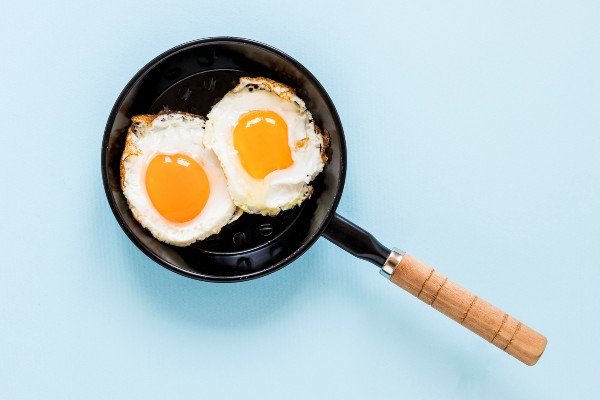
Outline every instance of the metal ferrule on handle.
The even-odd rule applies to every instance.
[[[405,252],[397,248],[393,248],[390,254],[383,265],[380,270],[380,274],[389,280],[391,277],[395,269],[400,263]]]

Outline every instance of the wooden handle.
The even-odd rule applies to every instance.
[[[467,328],[494,345],[528,365],[534,365],[538,360],[546,347],[547,339],[521,322],[455,283],[410,255],[405,253],[394,269],[390,277],[391,281],[439,311]]]

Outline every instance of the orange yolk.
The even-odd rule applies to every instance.
[[[254,178],[263,179],[270,173],[276,170],[287,168],[293,164],[290,148],[288,144],[288,128],[283,118],[276,113],[271,111],[254,110],[242,115],[234,129],[233,136],[234,147],[238,152],[238,156],[244,169]]]
[[[202,210],[206,204],[210,193],[209,181],[204,170],[195,160],[184,154],[164,155],[160,154],[154,157],[149,163],[145,177],[146,189],[152,203],[159,213],[169,221],[181,223],[189,221],[196,217]]]

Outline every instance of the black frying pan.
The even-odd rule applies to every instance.
[[[108,118],[102,145],[102,177],[109,204],[119,224],[136,246],[156,262],[173,271],[191,278],[220,282],[234,282],[256,278],[273,272],[288,264],[304,253],[321,235],[358,257],[378,265],[383,275],[424,301],[527,364],[535,364],[545,346],[546,338],[399,250],[391,251],[363,230],[335,213],[344,185],[346,165],[346,147],[342,125],[331,99],[316,78],[296,60],[270,46],[246,39],[224,37],[199,40],[180,45],[160,55],[146,65],[133,77],[120,94]],[[220,233],[187,247],[175,247],[158,241],[133,218],[120,187],[120,159],[131,117],[140,114],[153,114],[166,109],[205,115],[243,76],[261,76],[270,78],[293,87],[304,101],[319,126],[328,131],[330,136],[329,163],[313,183],[314,194],[299,207],[281,213],[276,218],[245,214],[233,223],[223,228]]]

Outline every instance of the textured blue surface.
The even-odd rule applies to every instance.
[[[600,10],[598,2],[423,2],[338,4],[307,0],[290,6],[274,2],[142,2],[106,1],[88,4],[60,1],[50,3],[8,2],[0,14],[2,127],[0,131],[2,191],[0,205],[0,399],[215,398],[289,398],[526,399],[597,398],[600,391],[598,377],[600,198]],[[336,104],[346,129],[349,161],[348,177],[339,212],[374,233],[384,244],[402,247],[548,336],[549,346],[537,367],[526,367],[383,280],[374,268],[321,239],[301,260],[270,276],[242,284],[211,284],[185,279],[152,263],[131,244],[113,218],[103,194],[100,172],[100,146],[104,125],[113,102],[130,77],[151,58],[173,46],[192,39],[220,35],[244,36],[268,43],[297,58],[319,78]]]

